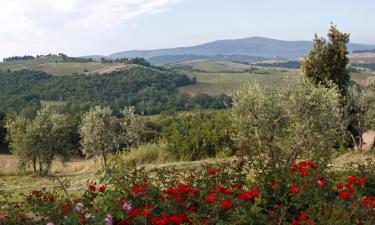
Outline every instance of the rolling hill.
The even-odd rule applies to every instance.
[[[140,57],[145,58],[156,64],[165,64],[179,62],[194,59],[210,59],[213,57],[217,60],[215,57],[225,57],[226,60],[237,60],[232,58],[244,57],[247,62],[246,57],[256,57],[268,59],[282,58],[289,59],[299,58],[304,56],[312,46],[312,41],[291,41],[279,40],[261,37],[250,37],[250,38],[226,40],[220,40],[194,46],[162,49],[150,50],[137,50],[118,52],[105,57],[112,58],[135,57]],[[375,45],[371,45],[351,43],[347,45],[350,51],[357,51],[375,49]],[[249,61],[254,61],[255,59],[250,58]]]

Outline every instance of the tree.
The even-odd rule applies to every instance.
[[[163,129],[163,140],[165,140],[167,146],[166,150],[170,155],[179,160],[197,160],[211,157],[215,157],[218,153],[233,149],[233,142],[231,138],[231,133],[233,132],[228,113],[219,111],[215,112],[197,112],[186,115],[178,115],[173,117],[169,121],[165,122],[165,126]]]
[[[264,165],[271,168],[278,168],[291,165],[297,159],[311,159],[323,165],[331,158],[331,150],[340,145],[345,133],[345,129],[347,124],[340,102],[341,96],[337,88],[333,87],[329,88],[321,85],[315,85],[310,82],[298,81],[291,81],[291,83],[285,90],[272,87],[261,87],[257,83],[253,83],[241,89],[234,94],[234,101],[232,109],[232,118],[235,129],[238,133],[235,137],[240,149],[250,160],[254,166],[264,169]]]
[[[375,89],[373,89],[373,82],[369,79],[366,89],[359,88],[358,86],[353,86],[349,88],[347,99],[348,114],[352,128],[353,129],[348,129],[353,142],[356,150],[361,150],[363,143],[362,136],[365,131],[375,128]]]
[[[347,67],[349,60],[347,56],[348,52],[346,45],[349,41],[349,34],[345,33],[341,33],[334,25],[331,25],[328,34],[329,41],[321,37],[315,35],[313,47],[305,58],[305,59],[302,65],[302,70],[304,75],[316,84],[322,83],[320,84],[327,85],[331,81],[338,85],[338,87],[343,95],[345,94],[350,80],[350,76],[349,71]]]
[[[6,141],[7,129],[5,127],[6,119],[6,115],[5,113],[0,111],[0,152],[7,152],[8,150],[8,145]]]
[[[139,117],[135,115],[134,111],[135,111],[134,107],[125,107],[123,111],[123,117],[121,120],[121,131],[119,135],[119,141],[120,145],[127,149],[138,146],[141,143],[142,133],[144,133],[144,125],[142,121]]]
[[[23,168],[31,161],[34,173],[37,171],[37,164],[39,164],[39,169],[40,173],[48,173],[51,167],[53,161],[56,156],[60,156],[64,159],[68,158],[70,150],[70,146],[68,136],[70,131],[65,124],[65,116],[61,115],[55,109],[48,107],[40,110],[34,119],[29,119],[22,116],[17,116],[14,118],[9,120],[7,127],[9,134],[9,145],[12,153],[17,157],[20,167]]]
[[[98,157],[101,161],[103,169],[107,169],[107,162],[108,156],[112,151],[118,147],[118,137],[114,126],[112,120],[112,110],[108,107],[103,107],[97,106],[92,108],[86,113],[84,115],[81,121],[79,128],[79,132],[81,136],[81,144],[83,153],[88,157]]]

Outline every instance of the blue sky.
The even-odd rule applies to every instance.
[[[0,58],[12,55],[57,53],[62,52],[75,56],[94,54],[108,54],[119,51],[138,49],[151,49],[194,45],[220,39],[232,39],[259,36],[288,40],[311,40],[315,32],[321,35],[325,34],[331,22],[338,25],[341,30],[350,33],[352,42],[375,44],[375,27],[373,23],[375,19],[375,1],[371,0],[0,0]]]

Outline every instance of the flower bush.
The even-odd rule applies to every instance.
[[[214,165],[208,165],[192,169],[160,168],[147,171],[142,168],[117,168],[104,177],[99,183],[88,182],[85,193],[78,197],[70,196],[63,187],[61,191],[36,190],[25,196],[25,201],[9,206],[6,211],[0,213],[0,224],[40,224],[44,225],[73,224],[91,224],[114,225],[137,224],[163,225],[184,224],[299,224],[358,224],[371,225],[375,224],[375,196],[365,196],[366,190],[366,177],[356,174],[341,178],[332,173],[320,170],[314,162],[308,161],[301,161],[282,171],[282,177],[270,174],[268,179],[249,176],[251,173],[242,161],[236,161],[230,164]]]

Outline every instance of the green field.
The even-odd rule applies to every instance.
[[[250,70],[255,66],[225,61],[221,62],[213,61],[196,61],[192,62],[185,62],[180,65],[188,65],[193,69],[182,71],[190,77],[197,77],[197,84],[183,87],[179,90],[193,95],[199,93],[204,93],[210,95],[216,95],[224,93],[227,94],[231,93],[250,81],[256,81],[263,85],[276,85],[281,87],[287,84],[288,80],[302,75],[300,71],[295,69],[288,69],[257,67],[257,70]],[[364,85],[368,77],[375,77],[375,72],[361,72],[359,73],[352,73],[351,76],[353,80],[362,85]]]
[[[116,63],[112,63],[90,62],[63,62],[60,57],[51,57],[47,58],[32,60],[27,60],[11,62],[0,62],[0,70],[9,70],[13,71],[18,70],[25,69],[42,71],[50,74],[58,76],[64,75],[81,74],[83,73],[88,74],[98,73],[100,74],[104,73],[111,72],[118,69],[126,68],[129,66],[124,64]]]

